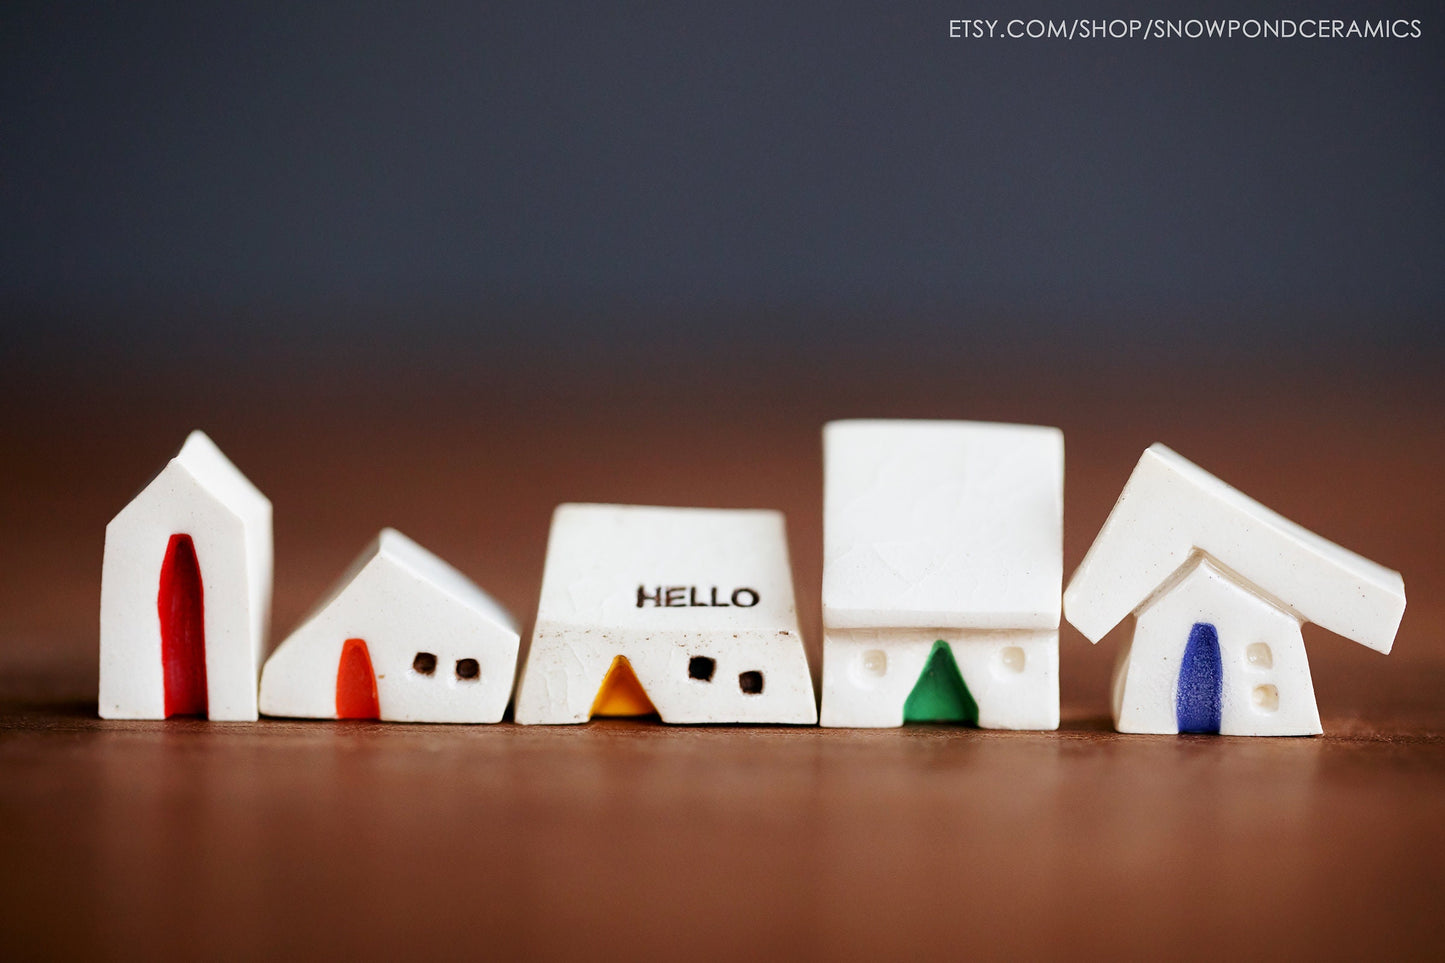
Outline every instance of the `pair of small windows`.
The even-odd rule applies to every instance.
[[[1279,710],[1280,700],[1277,686],[1271,684],[1255,685],[1251,693],[1251,701],[1256,710],[1265,713],[1273,713]],[[1269,670],[1273,668],[1273,659],[1272,652],[1268,644],[1263,642],[1256,642],[1249,645],[1246,650],[1247,663],[1252,670]]]
[[[697,681],[712,682],[716,669],[716,660],[706,656],[692,656],[689,661],[689,677]],[[764,685],[763,672],[755,670],[749,670],[739,674],[739,688],[745,694],[754,695],[762,693]]]
[[[475,658],[458,659],[455,665],[455,674],[457,679],[464,681],[475,681],[479,676],[480,672],[479,663]],[[428,652],[417,652],[413,662],[413,670],[417,673],[424,676],[434,676],[438,662],[436,655]]]

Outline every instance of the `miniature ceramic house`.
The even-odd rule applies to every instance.
[[[515,714],[518,723],[578,723],[593,716],[657,714],[669,723],[815,723],[817,718],[811,677],[799,631],[782,515],[769,511],[692,509],[602,505],[562,505],[554,514],[535,629],[518,691]]]
[[[257,716],[257,675],[265,642],[272,587],[272,505],[236,468],[203,432],[193,431],[173,460],[107,525],[101,590],[99,715],[109,719],[157,719],[194,714],[217,720],[255,720]]]
[[[488,723],[500,721],[511,695],[520,638],[511,615],[462,574],[397,531],[385,528],[355,561],[309,617],[277,649],[265,665],[261,684],[260,709],[268,716],[375,719],[404,722]]]
[[[1307,620],[1385,654],[1390,650],[1406,604],[1401,575],[1321,538],[1267,508],[1157,443],[1145,452],[1063,596],[1068,620],[1094,643],[1132,613],[1136,617],[1131,640],[1121,651],[1113,682],[1113,715],[1119,731],[1146,733],[1206,732],[1240,735],[1308,735],[1322,732],[1300,628]]]
[[[827,726],[884,727],[911,721],[964,721],[988,728],[1053,729],[1059,724],[1058,651],[1062,549],[1063,437],[1055,428],[966,422],[873,420],[833,422],[824,428],[825,470],[823,608],[824,632],[822,723]]]

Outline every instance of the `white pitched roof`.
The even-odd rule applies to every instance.
[[[265,592],[269,598],[272,563],[272,506],[269,500],[224,454],[202,430],[192,430],[180,450],[134,500],[116,516],[116,523],[151,500],[169,501],[175,497],[176,485],[186,480],[192,482],[240,520],[246,541],[248,574],[254,592]],[[268,603],[257,607],[257,618],[263,622],[270,607]]]
[[[824,428],[825,500],[823,606],[825,624],[831,627],[929,627],[1047,629],[1058,627],[1062,578],[1063,436],[1057,428],[972,422],[863,420],[832,422]]]
[[[481,588],[452,566],[395,529],[384,528],[352,562],[302,620],[302,625],[328,607],[358,576],[376,558],[383,557],[409,571],[419,579],[430,584],[499,625],[515,633],[518,627],[510,613]]]
[[[271,503],[236,467],[204,432],[193,429],[172,462],[180,466],[201,484],[246,521],[265,523],[271,515]]]
[[[477,585],[455,568],[398,531],[386,527],[379,534],[375,544],[376,552],[389,558],[459,601],[470,606],[511,631],[517,631],[517,625],[510,613]]]
[[[1287,612],[1379,651],[1389,652],[1405,607],[1402,575],[1326,540],[1269,509],[1158,443],[1145,450],[1103,527],[1068,586],[1063,599],[1069,621],[1094,642],[1149,599],[1197,550],[1207,553]]]

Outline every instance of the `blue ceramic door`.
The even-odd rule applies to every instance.
[[[1218,733],[1220,728],[1222,697],[1222,659],[1216,628],[1210,623],[1196,623],[1192,627],[1182,659],[1177,692],[1176,707],[1178,730],[1182,733]]]

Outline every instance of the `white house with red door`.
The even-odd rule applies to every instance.
[[[265,664],[260,689],[260,710],[268,716],[448,723],[494,723],[501,719],[511,695],[519,647],[518,625],[508,611],[459,571],[396,530],[384,529],[351,565],[304,622],[285,639]]]
[[[272,505],[203,432],[193,430],[178,453],[106,527],[101,596],[99,715],[109,719],[155,719],[191,715],[218,720],[256,720],[257,716],[257,676],[265,644],[272,589]]]

